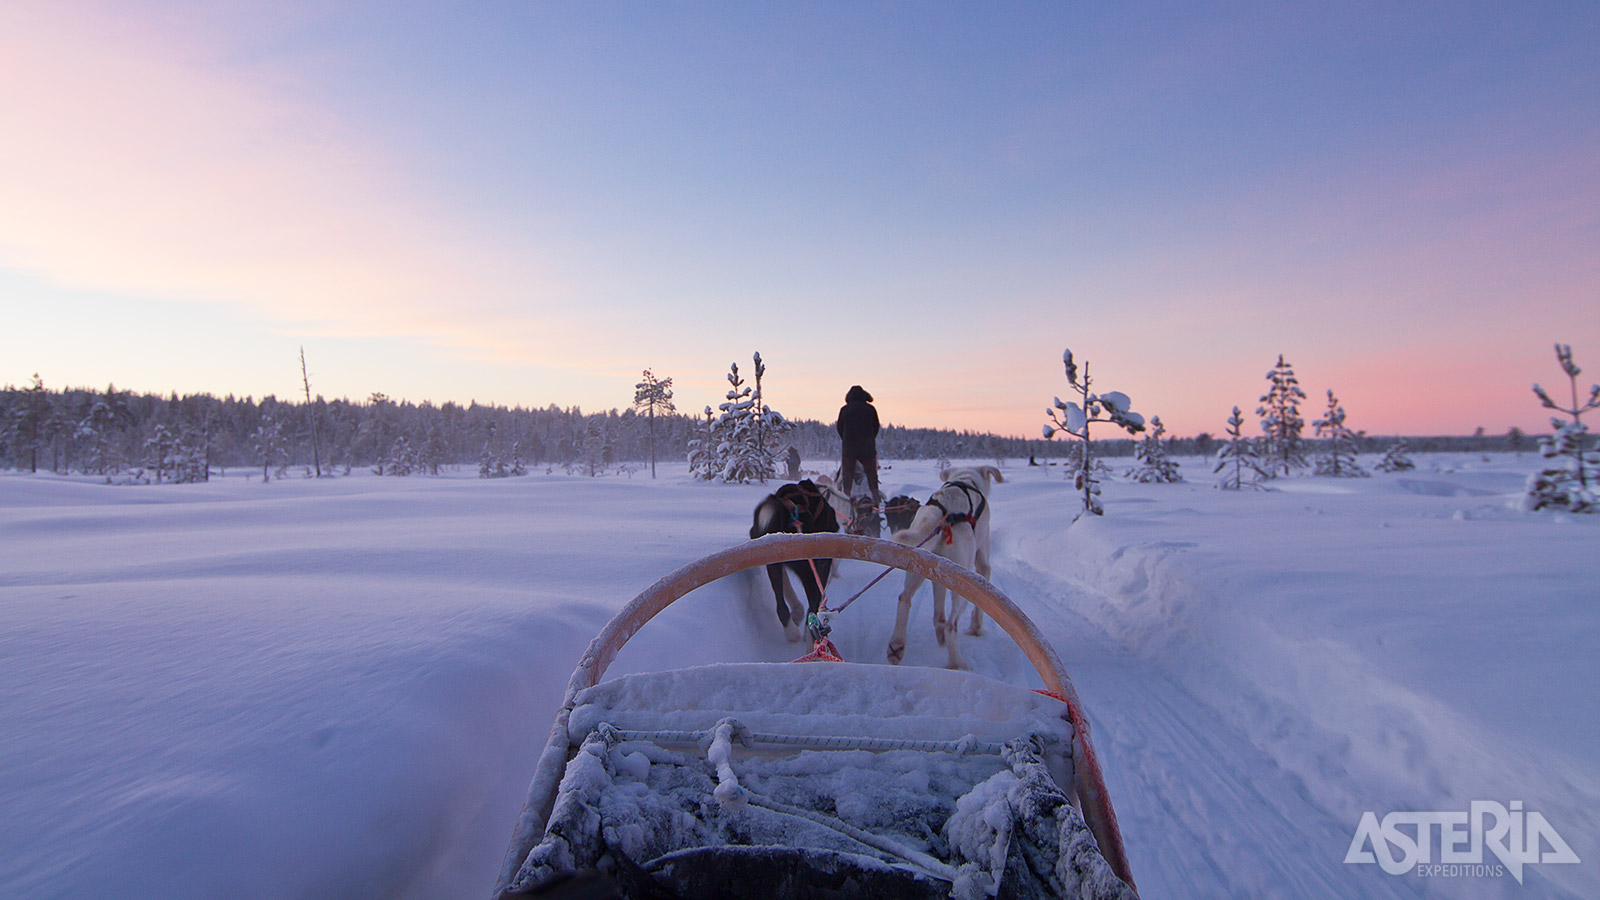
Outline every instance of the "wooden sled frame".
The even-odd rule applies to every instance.
[[[574,671],[545,748],[541,755],[495,887],[495,897],[502,896],[529,852],[539,842],[554,805],[571,750],[569,721],[580,691],[597,684],[624,644],[658,613],[693,590],[727,576],[765,565],[807,559],[851,559],[887,566],[915,574],[952,590],[982,610],[1018,644],[1040,675],[1048,690],[1066,702],[1074,734],[1072,753],[1078,797],[1084,818],[1113,872],[1130,886],[1134,884],[1114,809],[1108,795],[1089,732],[1089,724],[1073,684],[1057,654],[1024,613],[1007,596],[982,576],[932,553],[886,540],[843,534],[772,534],[702,557],[659,579],[620,610],[593,639]]]

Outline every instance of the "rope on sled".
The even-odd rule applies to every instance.
[[[838,832],[853,840],[897,858],[914,868],[943,881],[953,883],[957,869],[930,855],[898,841],[853,826],[838,817],[787,804],[749,789],[739,783],[733,768],[733,743],[751,747],[756,737],[747,727],[732,717],[724,717],[709,733],[708,759],[717,769],[718,783],[713,796],[726,808],[752,804],[782,815],[804,819]],[[967,741],[976,743],[969,734]]]
[[[970,735],[958,740],[927,740],[750,732],[747,739],[750,745],[788,746],[817,750],[862,750],[878,752],[900,750],[949,753],[960,756],[971,755],[1000,755],[1003,748],[1003,743],[981,741]],[[702,745],[715,738],[713,731],[660,730],[656,731],[612,729],[615,740],[692,745]]]
[[[958,869],[930,855],[883,836],[855,827],[840,819],[802,808],[789,805],[747,790],[744,795],[747,803],[781,814],[804,819],[836,831],[860,843],[896,857],[906,864],[936,879],[954,884]]]

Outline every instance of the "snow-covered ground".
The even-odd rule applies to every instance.
[[[550,722],[577,656],[610,614],[653,580],[692,559],[743,540],[762,488],[695,485],[677,465],[660,477],[382,478],[247,480],[239,472],[200,486],[112,486],[46,476],[0,474],[0,897],[465,898],[487,897]],[[1070,524],[1077,501],[1060,470],[1010,463],[994,497],[997,584],[1035,619],[1066,661],[1087,709],[1143,897],[1600,897],[1600,603],[1600,517],[1521,513],[1516,498],[1536,458],[1417,455],[1418,471],[1363,480],[1286,479],[1272,492],[1218,492],[1200,460],[1184,460],[1188,484],[1106,484],[1107,517]],[[1581,860],[1489,875],[1415,869],[1401,876],[1345,860],[1363,813],[1466,812],[1475,800],[1538,811]],[[715,662],[791,659],[764,585],[751,573],[694,592],[635,636],[609,675]],[[900,578],[891,575],[839,618],[834,639],[850,661],[882,662]],[[976,672],[1022,684],[1038,683],[1019,651],[994,627],[962,647]],[[939,483],[932,462],[893,462],[883,487],[924,497]],[[938,666],[925,588],[914,608],[907,663]],[[874,569],[847,563],[834,594],[866,584]]]

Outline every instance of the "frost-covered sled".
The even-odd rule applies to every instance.
[[[1136,898],[1132,877],[1080,704],[1059,659],[1026,616],[985,579],[931,553],[859,535],[770,535],[701,559],[663,578],[629,603],[596,637],[577,666],[534,777],[496,888],[496,897],[781,898]],[[806,558],[859,559],[917,573],[967,597],[1016,640],[1053,696],[962,671],[879,665],[762,663],[713,665],[599,681],[620,648],[650,618],[693,589],[746,568]]]

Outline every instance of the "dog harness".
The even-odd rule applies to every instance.
[[[808,514],[814,519],[819,511],[818,507],[823,501],[823,496],[820,490],[807,490],[796,484],[782,487],[772,495],[789,513],[795,533],[804,533],[803,513]]]
[[[987,503],[985,495],[978,489],[964,482],[947,482],[940,488],[954,487],[960,489],[966,497],[968,505],[968,512],[953,512],[939,500],[937,496],[929,500],[927,505],[937,508],[943,512],[946,526],[967,523],[975,526],[986,510]],[[974,494],[978,497],[975,503],[973,499]]]

